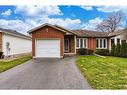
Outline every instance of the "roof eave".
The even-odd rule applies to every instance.
[[[56,26],[56,27],[50,24],[46,23],[42,25],[28,31],[27,33],[31,34],[33,32],[36,30],[37,30],[45,26],[49,26],[58,30],[62,31],[64,33],[69,32],[75,35],[76,35],[78,34],[74,33],[70,30],[64,28],[57,25]],[[62,29],[61,30],[61,28],[62,28]]]
[[[28,31],[27,33],[31,34],[33,31],[34,33],[34,31],[46,26],[49,26],[58,30],[63,31],[61,32],[65,33],[67,32],[63,30],[54,26],[50,24],[46,24],[48,23],[41,25],[35,28]]]

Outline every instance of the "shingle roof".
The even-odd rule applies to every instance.
[[[8,34],[16,36],[28,39],[31,39],[31,37],[20,33],[14,30],[6,29],[0,28],[0,32],[7,34]]]
[[[126,32],[127,34],[127,29],[125,27],[125,29],[114,32],[110,33],[109,36],[111,37],[112,36],[116,36]]]
[[[96,31],[84,30],[72,30],[72,32],[76,33],[78,36],[83,37],[108,37],[109,33],[110,32],[100,32]]]
[[[124,32],[127,32],[127,29],[122,30],[115,32],[110,33],[112,32],[103,32],[88,30],[72,30],[66,29],[58,25],[54,25],[46,23],[42,25],[32,29],[27,32],[30,33],[31,33],[38,29],[39,29],[47,25],[48,26],[55,28],[61,31],[66,32],[67,31],[76,35],[80,37],[110,37],[118,35]]]

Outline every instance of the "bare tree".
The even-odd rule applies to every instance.
[[[102,21],[101,23],[97,25],[97,30],[99,30],[103,32],[113,32],[119,28],[122,24],[122,23],[124,16],[123,12],[122,11],[118,11],[118,12],[113,13],[108,16],[106,20]]]

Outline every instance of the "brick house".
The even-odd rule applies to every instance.
[[[40,26],[30,30],[28,32],[32,37],[32,54],[33,58],[43,57],[62,58],[66,55],[70,54],[75,55],[78,53],[79,48],[87,48],[93,50],[95,53],[96,49],[107,49],[111,50],[111,44],[113,43],[117,44],[118,42],[120,43],[123,41],[127,41],[127,31],[126,29],[119,31],[111,33],[107,32],[90,31],[86,30],[72,30],[66,29],[62,27],[61,26],[48,24],[47,23]]]

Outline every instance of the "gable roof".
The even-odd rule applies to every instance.
[[[39,26],[28,31],[29,34],[43,27],[48,26],[56,29],[64,33],[70,32],[71,33],[76,35],[76,34],[69,30],[62,27],[58,25],[53,25],[46,23],[44,24]]]
[[[119,35],[123,33],[127,33],[127,29],[125,27],[125,29],[114,32],[113,32],[109,34],[110,38],[111,36],[115,36]]]
[[[28,33],[31,33],[38,29],[39,29],[45,26],[49,26],[56,29],[61,31],[65,33],[69,32],[70,33],[71,33],[80,37],[108,37],[106,38],[119,35],[122,33],[127,32],[127,29],[125,29],[115,32],[110,33],[112,32],[103,32],[88,30],[72,30],[66,29],[58,25],[53,25],[46,23],[44,24],[39,26],[28,31]]]
[[[71,30],[79,36],[82,37],[108,37],[109,33],[107,32],[100,32],[96,31],[84,30]]]
[[[27,39],[31,39],[31,37],[20,33],[14,30],[6,29],[0,28],[0,32],[2,32],[2,33],[11,35],[23,38]]]

